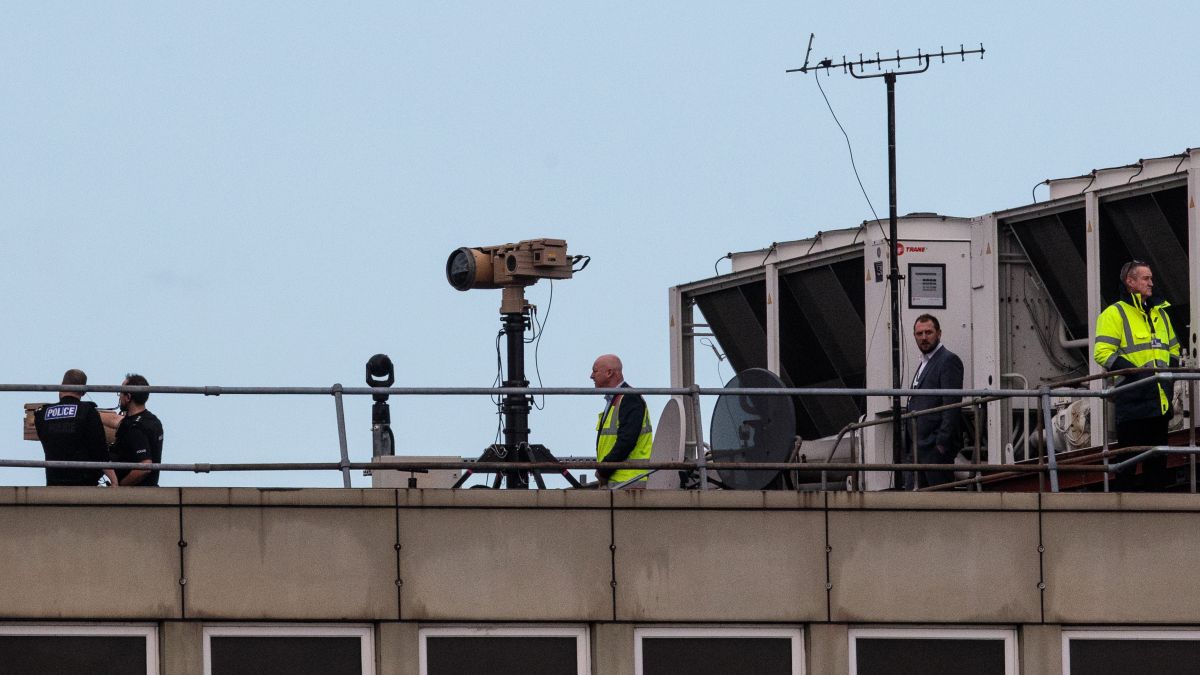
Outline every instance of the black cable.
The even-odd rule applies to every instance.
[[[732,252],[727,252],[726,254],[718,258],[714,263],[714,275],[719,277],[718,265],[721,260],[728,259],[732,260]]]
[[[1182,153],[1180,161],[1177,165],[1176,169],[1171,173],[1177,173],[1185,160],[1189,157],[1187,153]]]
[[[526,339],[523,334],[523,342],[526,344],[531,344],[538,339],[541,327],[536,318],[537,311],[536,306],[530,305],[530,317],[529,326],[530,336]]]
[[[1094,169],[1091,173],[1091,179],[1089,182],[1078,194],[1083,194],[1094,184],[1097,173]]]
[[[497,373],[493,382],[493,387],[498,387],[501,383],[503,379],[503,367],[500,343],[501,338],[506,334],[503,328],[497,334],[495,342]],[[494,443],[499,443],[501,438],[503,417],[502,404],[502,397],[497,395],[490,398],[497,408],[497,428]]]
[[[1032,203],[1038,203],[1036,196],[1036,188],[1041,185],[1045,184],[1048,185],[1049,183],[1049,179],[1045,179],[1036,183],[1031,190]]]
[[[770,246],[767,250],[767,252],[763,259],[760,263],[760,266],[765,264],[766,260],[770,257],[771,254],[777,250],[778,242],[772,242]]]
[[[1131,175],[1126,184],[1132,183],[1132,180],[1142,173],[1144,169],[1144,160],[1139,159],[1138,164],[1138,171],[1132,175]]]
[[[846,141],[853,170],[861,190],[876,221],[879,222],[879,218],[864,187],[856,165],[850,140],[848,135],[833,109],[819,81],[818,71],[814,71],[814,79],[820,91],[835,122],[843,134]],[[886,243],[890,244],[887,234],[883,234]]]
[[[707,338],[700,338],[700,343],[711,348],[717,359],[717,372],[719,380],[722,383],[726,382],[721,371],[721,363],[727,359],[726,355],[721,353],[717,348],[716,344],[711,339]]]
[[[542,379],[540,375],[539,354],[540,344],[544,333],[545,325],[548,320],[552,308],[554,288],[554,279],[549,280],[550,290],[545,313],[540,324],[534,349],[534,358],[535,372],[537,377],[538,387],[542,388]],[[531,397],[531,403],[536,410],[544,410],[545,406],[545,396],[543,393],[542,400],[542,406],[537,405],[536,398]]]

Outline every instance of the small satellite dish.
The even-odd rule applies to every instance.
[[[796,431],[794,410],[791,398],[786,396],[725,394],[718,397],[712,416],[710,438],[713,462],[786,462],[792,449]],[[779,471],[722,470],[720,474],[723,482],[732,489],[762,490],[766,488],[778,475]],[[759,368],[751,368],[736,375],[725,385],[725,389],[742,388],[784,388],[784,383],[772,372]]]
[[[678,462],[684,460],[685,424],[680,401],[674,397],[668,400],[654,429],[654,435],[650,462]],[[678,489],[680,484],[678,471],[670,470],[658,470],[650,475],[647,482],[647,487],[653,489]]]

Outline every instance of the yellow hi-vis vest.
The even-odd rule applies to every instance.
[[[624,396],[620,395],[606,411],[598,414],[596,455],[598,461],[602,462],[616,444],[618,431],[619,419],[618,411]],[[649,410],[648,405],[644,411],[641,429],[637,443],[626,461],[649,460],[653,444],[652,427],[649,418]],[[615,471],[609,478],[610,482],[620,483],[640,476],[641,481],[647,480],[648,476],[647,472],[629,469]]]
[[[1105,309],[1097,319],[1094,353],[1094,360],[1110,371],[1118,358],[1123,358],[1136,367],[1169,367],[1173,356],[1177,360],[1181,352],[1180,345],[1165,309],[1170,306],[1166,301],[1146,309],[1140,295],[1132,294],[1127,298],[1114,303]],[[1160,382],[1157,386],[1160,414],[1166,415],[1170,409],[1170,399]]]

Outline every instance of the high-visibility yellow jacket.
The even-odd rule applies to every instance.
[[[597,461],[602,462],[613,450],[617,443],[620,419],[619,409],[626,395],[619,395],[598,416],[596,453]],[[643,404],[643,412],[640,429],[635,446],[624,461],[646,461],[650,459],[653,441],[651,424],[649,418],[648,407]],[[618,483],[639,477],[643,481],[647,480],[648,472],[626,469],[613,472],[609,478],[610,482]]]
[[[1165,309],[1170,305],[1165,301],[1152,306],[1146,304],[1139,294],[1133,293],[1107,307],[1097,318],[1095,344],[1093,356],[1095,361],[1110,371],[1138,367],[1168,367],[1178,365],[1180,360],[1180,345]],[[1142,387],[1116,395],[1117,423],[1170,414],[1170,397],[1160,382],[1154,387]]]

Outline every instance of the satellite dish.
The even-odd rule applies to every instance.
[[[650,460],[652,462],[678,462],[684,460],[685,424],[681,403],[677,398],[671,398],[667,402],[656,424]],[[680,487],[678,471],[658,470],[650,475],[647,482],[647,487],[653,489],[676,489]]]
[[[725,394],[718,397],[712,416],[710,438],[713,462],[786,462],[792,449],[795,435],[795,413],[791,398],[786,396]],[[763,471],[725,470],[720,472],[722,481],[732,489],[760,490],[766,488],[778,475],[779,471]],[[772,372],[759,368],[752,368],[737,374],[726,384],[724,388],[784,388],[784,383]]]

